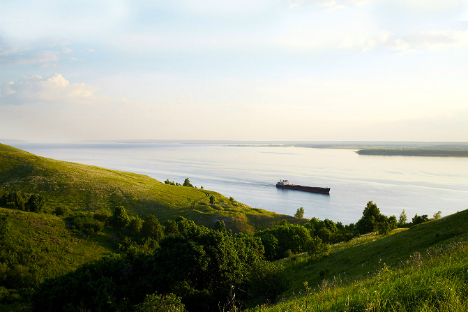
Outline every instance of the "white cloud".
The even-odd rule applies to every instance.
[[[393,0],[391,1],[401,7],[413,10],[422,11],[439,11],[449,9],[467,3],[467,0]]]
[[[0,104],[15,104],[19,105],[28,103],[43,102],[55,102],[59,101],[64,102],[82,102],[91,100],[96,98],[93,94],[96,89],[85,84],[71,83],[60,74],[57,73],[48,78],[44,78],[38,75],[34,75],[24,78],[17,82],[9,82],[4,85],[0,97]]]
[[[397,51],[403,54],[412,53],[422,49],[432,50],[449,49],[453,49],[468,45],[468,31],[460,31],[450,30],[448,31],[428,31],[415,33],[402,38],[394,39],[394,35],[388,31],[383,31],[370,38],[363,38],[365,37],[355,38],[349,37],[344,40],[341,47],[346,49],[359,48],[364,52],[372,50],[377,48],[382,47]]]
[[[43,67],[54,67],[57,65],[55,64],[59,59],[60,53],[55,51],[47,50],[43,50],[35,53],[17,53],[7,52],[3,54],[5,55],[0,56],[0,65],[35,65]]]
[[[290,3],[290,8],[295,7],[300,5],[304,3],[308,3],[320,6],[326,7],[330,9],[341,9],[349,5],[361,6],[369,4],[375,1],[376,0],[291,0]]]
[[[63,47],[62,50],[63,53],[68,54],[72,53],[73,51],[72,49],[65,47]]]

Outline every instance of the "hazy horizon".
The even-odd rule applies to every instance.
[[[33,142],[71,142],[89,140],[162,140],[305,141],[361,141],[468,142],[468,57],[468,0],[335,0],[181,1],[177,2],[153,1],[8,1],[0,0],[2,15],[0,22],[0,138]]]

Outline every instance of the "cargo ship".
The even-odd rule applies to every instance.
[[[324,194],[329,195],[330,188],[314,187],[297,185],[293,184],[290,184],[288,180],[280,180],[276,185],[277,188],[285,189],[289,189],[314,193]]]

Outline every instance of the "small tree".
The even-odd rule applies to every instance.
[[[143,221],[142,223],[142,220],[137,216],[130,221],[128,228],[132,234],[138,234],[141,230]]]
[[[371,201],[369,201],[366,206],[366,207],[363,212],[363,215],[356,225],[357,228],[361,234],[364,234],[378,230],[378,224],[380,216],[381,216],[380,211],[376,204]]]
[[[144,302],[135,306],[135,311],[140,312],[157,312],[161,311],[170,312],[182,312],[186,311],[184,305],[181,301],[181,298],[171,293],[164,295],[159,295],[156,293],[150,295],[146,295]]]
[[[113,216],[111,217],[111,221],[112,225],[118,229],[122,230],[130,223],[130,219],[124,207],[123,206],[119,206],[115,208]]]
[[[165,235],[174,234],[179,234],[179,231],[177,222],[173,220],[167,220],[164,225],[165,225],[164,232]]]
[[[163,227],[159,222],[157,218],[153,215],[148,215],[145,219],[142,226],[141,233],[142,233],[144,237],[148,237],[157,240],[157,241],[161,239],[164,235],[164,231]]]
[[[407,221],[407,216],[405,212],[405,210],[403,210],[399,217],[398,224],[398,226],[403,227],[406,225]]]
[[[294,216],[296,218],[303,218],[304,214],[304,209],[305,208],[302,207],[298,208]]]
[[[14,191],[12,192],[6,192],[0,199],[0,206],[3,206],[9,208],[23,210],[25,209],[25,200],[23,196],[20,191]]]
[[[215,224],[214,229],[220,231],[222,231],[226,229],[225,224],[223,220],[218,220]]]
[[[45,199],[42,195],[36,194],[32,194],[34,195],[31,195],[25,205],[25,207],[27,211],[35,212],[39,212],[43,210],[45,203]]]
[[[209,198],[210,202],[210,204],[214,204],[216,199],[215,198],[212,194]]]
[[[428,216],[426,215],[419,216],[416,214],[415,213],[415,217],[412,218],[412,222],[414,226],[415,225],[429,221]]]
[[[382,215],[378,226],[378,231],[379,235],[386,235],[390,233],[393,230],[397,228],[397,223],[396,218],[395,216],[391,216],[390,218],[385,217],[387,216]]]
[[[189,178],[186,178],[184,181],[183,186],[190,187],[194,187],[190,182]]]
[[[441,211],[439,211],[433,215],[433,217],[436,221],[437,220],[441,218]]]

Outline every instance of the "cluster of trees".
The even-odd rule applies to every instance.
[[[271,229],[267,229],[254,234],[261,239],[265,249],[265,257],[272,261],[298,253],[307,252],[312,256],[328,250],[330,244],[342,241],[347,241],[355,236],[354,227],[344,226],[339,222],[335,223],[329,219],[321,220],[313,217],[310,221],[303,225],[289,224],[284,220],[278,225]]]
[[[380,211],[376,204],[371,201],[369,201],[363,212],[363,215],[360,220],[356,223],[356,227],[360,235],[372,232],[378,231],[379,234],[387,234],[398,227],[408,227],[423,223],[428,221],[440,219],[441,217],[441,210],[434,214],[432,219],[429,218],[428,215],[423,215],[419,216],[416,214],[412,219],[412,223],[407,223],[407,216],[404,209],[399,217],[398,222],[395,216],[387,217],[380,213]]]
[[[264,247],[259,237],[244,234],[232,235],[230,231],[226,230],[222,221],[217,222],[216,229],[209,229],[179,216],[172,224],[179,233],[166,235],[159,240],[159,247],[153,253],[131,252],[112,255],[95,262],[84,265],[75,271],[56,278],[47,280],[37,288],[32,299],[33,311],[81,310],[110,311],[141,311],[146,307],[147,311],[156,311],[156,305],[160,305],[166,300],[185,305],[189,311],[219,311],[219,305],[226,301],[230,292],[234,289],[237,301],[245,306],[253,302],[273,300],[289,286],[288,281],[279,266],[264,259]]]
[[[45,199],[42,195],[38,194],[33,194],[29,196],[25,196],[19,191],[10,191],[12,192],[6,191],[0,198],[0,207],[22,210],[24,211],[39,212],[43,211],[45,204]]]
[[[142,219],[137,216],[130,216],[123,206],[116,207],[111,215],[103,213],[74,213],[67,208],[59,207],[53,212],[66,218],[72,229],[81,231],[89,235],[101,231],[106,226],[112,227],[120,239],[116,242],[118,253],[84,265],[73,272],[42,282],[46,276],[36,265],[40,256],[33,246],[21,246],[13,242],[9,236],[9,216],[0,214],[0,297],[13,299],[21,294],[14,289],[30,294],[35,288],[32,298],[32,311],[81,310],[118,311],[182,311],[187,310],[219,311],[221,306],[235,293],[236,301],[244,307],[251,306],[273,301],[288,288],[289,283],[281,267],[271,261],[304,252],[314,256],[328,251],[330,244],[349,240],[358,235],[377,231],[381,234],[387,234],[398,226],[408,226],[406,214],[402,212],[398,221],[395,216],[385,217],[374,202],[368,202],[359,221],[355,224],[346,225],[326,219],[313,218],[303,225],[289,224],[284,220],[272,228],[257,232],[253,235],[241,234],[233,235],[219,219],[212,230],[181,217],[160,223],[156,216],[150,215]],[[33,211],[42,211],[33,207],[43,207],[44,199],[33,194],[27,199],[18,192],[10,192],[0,197],[0,206]],[[416,216],[412,219],[412,226],[429,220],[428,215]],[[295,218],[303,218],[304,211],[302,207],[297,210]],[[439,211],[433,218],[441,218]],[[215,199],[212,195],[209,202],[214,203]],[[4,290],[12,293],[2,296]]]
[[[182,186],[190,187],[194,187],[197,188],[193,185],[192,185],[189,179],[190,178],[186,178],[183,183]],[[170,185],[181,186],[181,184],[177,182],[171,181],[168,179],[163,183]],[[203,190],[203,187],[202,188]]]

